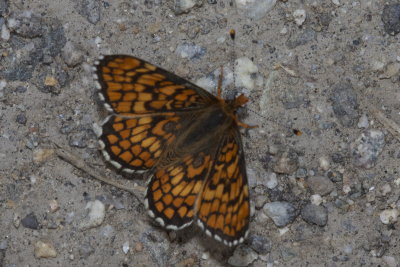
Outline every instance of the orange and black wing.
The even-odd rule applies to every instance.
[[[99,142],[101,146],[104,157],[113,165],[117,168],[129,173],[145,171],[153,167],[159,159],[166,146],[171,144],[175,141],[177,133],[181,130],[184,117],[180,116],[175,116],[157,115],[153,116],[147,115],[145,117],[131,118],[114,115],[110,115],[105,121],[103,125],[102,130],[99,134]]]
[[[111,55],[104,56],[95,62],[95,78],[97,81],[97,86],[100,91],[100,97],[104,102],[107,109],[113,113],[126,115],[131,114],[143,114],[160,113],[198,109],[208,106],[212,103],[217,101],[213,95],[201,88],[167,71],[140,59],[131,56],[123,55]]]
[[[244,154],[241,142],[240,134],[237,128],[233,127],[223,139],[210,172],[203,189],[196,202],[197,224],[205,231],[207,235],[211,236],[229,246],[236,245],[242,242],[246,236],[249,225],[250,212],[249,193],[246,171]]]
[[[172,160],[171,164],[156,169],[147,189],[145,203],[149,211],[149,215],[154,218],[160,225],[169,229],[176,230],[184,228],[192,223],[196,216],[194,209],[195,203],[203,187],[205,181],[204,177],[208,175],[212,161],[212,154],[209,147],[203,150],[203,151],[185,156],[180,159]]]
[[[102,128],[98,133],[105,158],[111,162],[114,166],[127,172],[144,171],[153,167],[168,144],[174,141],[178,132],[182,128],[183,118],[190,112],[208,107],[217,100],[213,95],[191,83],[173,74],[135,57],[120,55],[103,56],[95,65],[95,77],[97,86],[100,91],[99,95],[104,102],[105,107],[112,113],[104,122]]]

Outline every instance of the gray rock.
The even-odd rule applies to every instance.
[[[272,202],[264,205],[263,210],[264,213],[273,220],[274,223],[279,227],[283,227],[290,223],[294,221],[297,216],[297,211],[295,207],[290,203],[286,202]]]
[[[353,127],[358,120],[358,110],[357,112],[358,105],[357,96],[351,84],[347,82],[342,82],[337,84],[333,87],[333,91],[330,99],[332,103],[334,113],[340,124],[346,127]]]
[[[308,186],[314,194],[318,194],[322,196],[326,195],[333,191],[335,188],[334,184],[333,183],[329,178],[322,176],[313,176],[307,178],[307,184]]]
[[[39,229],[39,223],[37,219],[37,218],[33,212],[25,216],[21,221],[21,223],[25,228],[34,229],[36,230]]]
[[[176,54],[183,58],[187,58],[191,60],[195,59],[199,59],[203,56],[204,56],[206,52],[206,48],[196,45],[193,43],[186,43],[185,41],[185,43],[178,45],[178,46],[175,51]]]
[[[293,49],[299,46],[304,45],[312,41],[316,40],[317,36],[316,32],[314,30],[310,29],[305,29],[305,30],[298,32],[290,37],[287,41],[286,44],[289,49]]]
[[[302,219],[308,223],[313,224],[315,224],[319,226],[325,226],[327,222],[328,218],[328,213],[326,208],[322,206],[317,206],[313,204],[306,204],[301,211],[301,215]]]
[[[367,168],[372,168],[376,164],[379,155],[382,151],[385,144],[385,136],[383,132],[379,130],[371,129],[363,132],[360,137],[358,137],[355,141],[350,144],[350,150],[353,164],[359,167]]]
[[[24,86],[17,86],[16,91],[18,93],[25,93],[27,90],[28,89]]]
[[[256,252],[250,248],[246,246],[242,245],[239,245],[235,250],[232,256],[228,259],[228,263],[233,266],[248,266],[258,258],[258,256]]]
[[[45,32],[46,31],[45,27],[45,23],[43,22],[41,17],[34,14],[30,15],[31,16],[26,16],[25,13],[23,13],[15,18],[18,21],[17,26],[14,30],[16,34],[17,34],[25,38],[33,38],[42,36]]]
[[[266,15],[269,11],[273,9],[277,1],[275,0],[264,0],[248,1],[236,0],[236,6],[240,14],[249,18],[257,20],[261,19],[266,16]]]
[[[4,13],[5,15],[8,11],[8,0],[0,0],[0,16],[4,16]]]
[[[83,0],[78,8],[79,8],[79,13],[89,21],[90,23],[95,24],[100,20],[101,13],[100,4],[101,6],[101,1],[93,0]]]
[[[176,14],[174,15],[181,15],[179,14],[189,13],[192,8],[199,7],[203,5],[203,0],[167,0],[167,2],[172,11]]]
[[[94,247],[89,244],[90,243],[84,242],[86,243],[81,244],[79,248],[78,249],[79,255],[84,259],[88,258],[89,256],[95,252],[95,251]]]
[[[273,168],[274,172],[282,174],[291,174],[295,172],[298,168],[299,161],[297,153],[294,150],[290,149],[288,151],[284,151],[279,153],[277,161],[274,163]]]
[[[400,3],[396,3],[398,4],[385,5],[381,18],[384,24],[384,28],[387,33],[391,35],[395,35],[399,33],[400,31]]]
[[[250,247],[255,251],[260,254],[266,254],[270,252],[272,248],[272,244],[270,240],[267,238],[262,236],[256,235],[252,235],[247,239],[247,243],[248,241]]]
[[[73,67],[83,62],[83,54],[81,50],[77,48],[75,44],[69,41],[65,44],[65,45],[62,51],[62,57],[65,62],[69,67]]]
[[[69,144],[71,147],[84,148],[88,146],[88,143],[89,139],[87,134],[85,131],[81,131],[81,132],[74,133],[69,136]]]

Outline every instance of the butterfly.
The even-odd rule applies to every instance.
[[[238,126],[248,126],[238,121],[236,110],[248,101],[243,94],[232,100],[221,99],[221,78],[216,96],[190,82],[154,65],[135,57],[126,55],[107,55],[95,62],[94,75],[100,98],[110,114],[103,123],[99,139],[104,157],[118,169],[128,173],[150,171],[151,177],[146,191],[145,204],[151,217],[166,229],[178,230],[186,227],[195,222],[205,233],[228,246],[233,246],[243,242],[247,235],[250,215],[249,192],[243,147]]]

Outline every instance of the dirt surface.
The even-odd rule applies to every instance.
[[[399,14],[398,1],[300,1],[278,1],[266,14],[261,0],[252,10],[252,2],[219,0],[213,1],[179,1],[143,0],[136,1],[52,0],[0,0],[1,19],[0,68],[0,266],[223,266],[231,264],[237,266],[398,266],[400,261],[400,226],[397,218],[400,211],[400,132],[400,34],[396,34],[396,15],[391,16],[394,25],[389,26],[390,14]],[[177,232],[163,230],[147,214],[143,203],[145,183],[145,175],[122,175],[103,159],[92,124],[99,125],[107,114],[97,94],[91,71],[94,62],[101,54],[130,54],[146,60],[191,81],[205,78],[215,84],[219,76],[212,73],[223,65],[228,72],[249,70],[250,82],[236,75],[237,87],[226,74],[224,95],[229,96],[242,92],[249,96],[248,110],[240,111],[241,121],[260,127],[242,130],[252,207],[249,239],[237,248],[229,248],[208,237],[196,225]],[[88,170],[79,169],[57,155],[61,147],[73,153],[76,159],[102,175],[130,187],[138,184],[135,195],[102,183],[90,177]],[[105,220],[91,221],[87,212],[95,206],[105,213]],[[236,58],[247,58],[247,65],[232,67]],[[182,13],[183,2],[197,4]],[[230,40],[229,29],[236,29],[236,40]]]

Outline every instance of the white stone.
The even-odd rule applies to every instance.
[[[360,118],[358,124],[357,123],[358,128],[368,128],[369,124],[368,118],[366,114],[364,112]]]
[[[337,6],[340,6],[341,5],[339,1],[340,0],[332,0],[332,3]]]
[[[96,227],[100,225],[101,225],[104,220],[105,216],[105,206],[101,201],[97,200],[93,201],[88,202],[85,208],[89,210],[88,214],[79,225],[80,230],[84,230]]]
[[[298,9],[293,12],[293,16],[296,24],[299,26],[301,26],[304,22],[306,18],[306,11],[303,9]]]
[[[10,32],[6,25],[7,24],[3,24],[1,30],[1,39],[6,40],[4,41],[8,41],[10,38]]]
[[[122,249],[125,255],[126,254],[128,253],[130,248],[129,243],[129,241],[128,241],[124,242],[124,243],[122,247]]]
[[[258,74],[258,68],[250,59],[246,57],[241,57],[243,58],[238,58],[235,62],[236,67],[235,70],[235,75],[236,79],[235,84],[236,87],[244,87],[250,90],[254,89],[255,85],[260,83],[256,79],[261,79],[262,81],[262,77]]]
[[[201,259],[206,260],[210,258],[210,253],[207,251],[203,253],[201,257]]]
[[[319,164],[322,170],[326,171],[329,170],[330,166],[330,163],[328,159],[326,158],[328,157],[323,157],[325,156],[319,158]]]
[[[383,224],[390,224],[396,222],[399,215],[399,213],[397,209],[389,209],[382,211],[380,214],[380,219]]]
[[[322,198],[319,194],[315,194],[311,196],[310,199],[311,203],[317,206],[319,206],[322,202]]]
[[[278,184],[277,176],[276,173],[272,172],[270,173],[269,173],[267,177],[266,186],[270,189],[271,189],[275,188]]]
[[[278,0],[236,0],[236,6],[239,11],[240,14],[250,18],[256,19],[257,20],[262,18],[271,10],[272,10],[275,5],[277,1]]]

